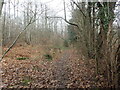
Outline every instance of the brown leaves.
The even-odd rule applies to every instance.
[[[100,87],[104,85],[104,78],[101,76],[96,77],[98,78],[95,78],[95,72],[94,63],[92,59],[89,67],[87,67],[84,60],[79,56],[78,55],[75,50],[68,50],[62,51],[62,53],[55,54],[58,56],[54,56],[58,59],[53,58],[55,59],[51,61],[46,61],[42,56],[45,54],[44,49],[45,48],[37,47],[31,47],[29,46],[25,47],[19,46],[21,47],[16,47],[11,50],[3,60],[2,62],[3,66],[2,69],[3,71],[2,76],[4,85],[5,83],[4,87],[14,88],[19,87],[23,88],[30,87],[35,88],[33,87],[44,88],[56,88],[60,87],[75,88],[84,88],[91,87],[100,86]],[[27,60],[16,60],[16,57],[29,57],[29,59]],[[99,78],[99,81],[101,82],[96,82],[96,79]]]

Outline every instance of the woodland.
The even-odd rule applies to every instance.
[[[0,88],[7,89],[13,88],[17,89],[22,88],[90,88],[107,88],[114,88],[116,89],[120,87],[120,0],[106,1],[107,2],[97,0],[96,2],[91,0],[92,1],[78,0],[61,0],[62,5],[63,9],[58,12],[49,7],[47,3],[53,2],[55,0],[50,0],[46,3],[43,3],[42,0],[0,0]],[[64,14],[64,16],[60,16],[56,14],[62,11]],[[68,9],[70,14],[68,17]]]

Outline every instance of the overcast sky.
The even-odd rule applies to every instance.
[[[28,1],[32,2],[36,2],[40,3],[40,2],[44,4],[45,5],[47,5],[48,9],[51,9],[49,10],[53,11],[54,15],[55,13],[57,17],[58,16],[64,17],[64,12],[63,8],[64,8],[63,4],[63,0],[20,0],[18,1],[22,4],[24,4],[24,2],[28,2]],[[69,6],[69,0],[65,0],[66,2],[66,6],[67,10],[66,8],[68,18],[70,18],[70,9],[68,8]],[[12,4],[11,7],[11,13],[14,13],[14,8]],[[7,6],[9,1],[9,0],[5,0],[6,3],[7,1]],[[14,2],[14,0],[10,0],[13,4]],[[23,9],[23,7],[18,8],[21,9]],[[18,0],[15,1],[17,2]]]
[[[64,12],[63,8],[64,8],[63,4],[63,0],[24,0],[20,0],[19,1],[22,5],[23,4],[24,4],[25,1],[28,2],[28,1],[37,2],[41,2],[45,5],[46,4],[49,9],[54,11],[52,12],[57,15],[55,16],[59,16],[64,17]],[[67,19],[70,19],[70,5],[69,7],[70,3],[69,4],[70,0],[65,0],[66,4],[67,15]],[[14,14],[13,4],[12,6],[11,4],[11,12],[12,14],[12,10]],[[9,0],[4,0],[8,3]],[[14,0],[12,0],[10,1],[14,2]],[[112,1],[116,1],[117,0],[112,0]],[[18,0],[16,0],[17,2]],[[83,0],[85,1],[87,0]],[[120,0],[118,0],[119,2]],[[77,0],[75,0],[75,1],[76,1]],[[95,0],[93,0],[93,1],[94,1]],[[22,8],[22,7],[21,6],[21,8]]]
[[[52,9],[56,12],[58,12],[57,15],[60,16],[64,17],[64,12],[63,8],[64,10],[63,0],[41,0],[41,2],[42,2]],[[70,8],[68,8],[69,4],[69,1],[71,0],[65,0],[66,4],[67,15],[69,19],[70,13]]]

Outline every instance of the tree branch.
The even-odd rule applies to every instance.
[[[86,16],[78,4],[73,0],[71,1],[78,7],[80,11],[83,15],[85,18]]]
[[[73,23],[70,22],[62,17],[55,17],[47,16],[47,18],[58,18],[62,19],[67,23],[71,25],[75,26],[79,28],[79,26],[77,24]]]

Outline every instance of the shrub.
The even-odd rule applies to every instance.
[[[68,41],[66,40],[64,40],[64,45],[65,47],[69,47]]]
[[[46,54],[44,55],[45,59],[50,60],[52,60],[53,59],[51,55],[50,54]]]

